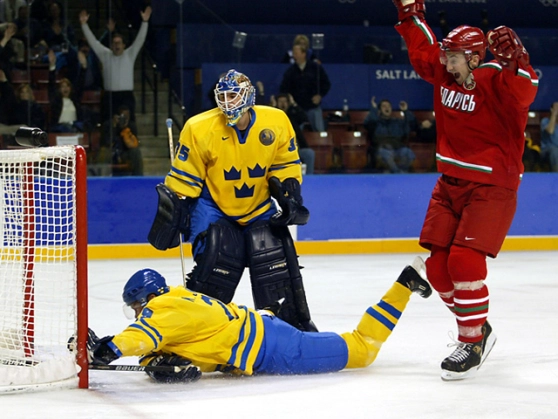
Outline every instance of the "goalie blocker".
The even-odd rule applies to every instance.
[[[255,309],[271,309],[281,319],[303,331],[318,331],[311,320],[294,243],[287,226],[291,224],[305,224],[309,217],[309,212],[302,204],[300,193],[300,184],[294,179],[287,179],[283,184],[274,176],[270,181],[270,192],[283,209],[269,220],[260,220],[247,227],[242,227],[235,223],[223,218],[209,225],[208,229],[197,236],[194,243],[195,248],[202,242],[204,250],[195,257],[196,266],[187,277],[187,286],[190,290],[200,292],[227,303],[231,302],[245,268],[249,266]],[[189,235],[189,213],[192,199],[181,200],[169,189],[161,183],[157,188],[159,199],[158,211],[148,237],[151,244],[161,250],[177,246],[179,233]]]

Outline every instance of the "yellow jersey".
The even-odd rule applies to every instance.
[[[241,373],[251,375],[263,340],[264,328],[262,317],[255,311],[244,306],[238,306],[233,303],[225,304],[220,301],[199,293],[192,292],[182,286],[170,287],[170,291],[153,299],[148,303],[134,323],[112,339],[112,343],[118,348],[123,356],[146,356],[158,352],[172,353],[186,358],[206,372],[225,369],[232,366]]]
[[[180,196],[198,198],[205,188],[221,211],[242,225],[246,225],[254,218],[266,212],[271,206],[271,199],[267,180],[274,175],[282,181],[288,178],[295,178],[302,184],[301,165],[294,130],[286,114],[281,110],[266,106],[255,106],[249,110],[251,121],[245,131],[239,131],[235,126],[227,127],[225,116],[218,107],[190,118],[186,123],[181,133],[176,156],[164,183]]]

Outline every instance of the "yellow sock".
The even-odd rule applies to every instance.
[[[349,354],[346,368],[359,368],[368,366],[374,361],[382,345],[388,338],[397,323],[409,300],[412,293],[408,288],[396,282],[392,286],[382,298],[380,302],[372,307],[369,307],[359,323],[356,330],[351,333],[345,333],[341,335],[347,344]]]

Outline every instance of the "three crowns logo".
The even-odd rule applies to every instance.
[[[255,186],[250,187],[249,188],[245,182],[239,190],[236,186],[235,189],[235,194],[236,198],[243,198],[252,197],[254,193]]]
[[[228,171],[224,170],[224,176],[225,180],[229,181],[230,180],[240,180],[241,178],[241,172],[238,170],[233,166],[230,171]]]
[[[251,178],[257,178],[265,176],[266,170],[266,168],[264,167],[262,168],[259,164],[255,164],[257,165],[253,168],[254,169],[248,168],[249,176]]]

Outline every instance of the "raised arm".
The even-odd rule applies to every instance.
[[[440,66],[439,55],[439,47],[435,36],[432,30],[426,22],[425,17],[426,9],[425,4],[425,0],[392,0],[397,9],[399,22],[395,27],[398,32],[403,36],[408,49],[409,58],[416,72],[425,80],[432,84],[434,73]]]
[[[89,15],[85,9],[80,12],[79,18],[82,30],[82,31],[90,46],[100,59],[108,54],[113,53],[110,49],[101,44],[95,37],[88,25]]]
[[[488,42],[488,48],[504,71],[501,72],[499,76],[508,91],[520,105],[527,107],[532,103],[536,96],[538,85],[538,77],[531,65],[529,55],[518,36],[513,29],[504,26],[500,26],[487,32],[486,38]]]
[[[145,10],[141,12],[142,22],[139,32],[134,41],[127,50],[131,53],[134,58],[137,56],[143,45],[145,41],[147,35],[148,27],[148,21],[151,15],[152,11],[151,7],[149,5]]]

